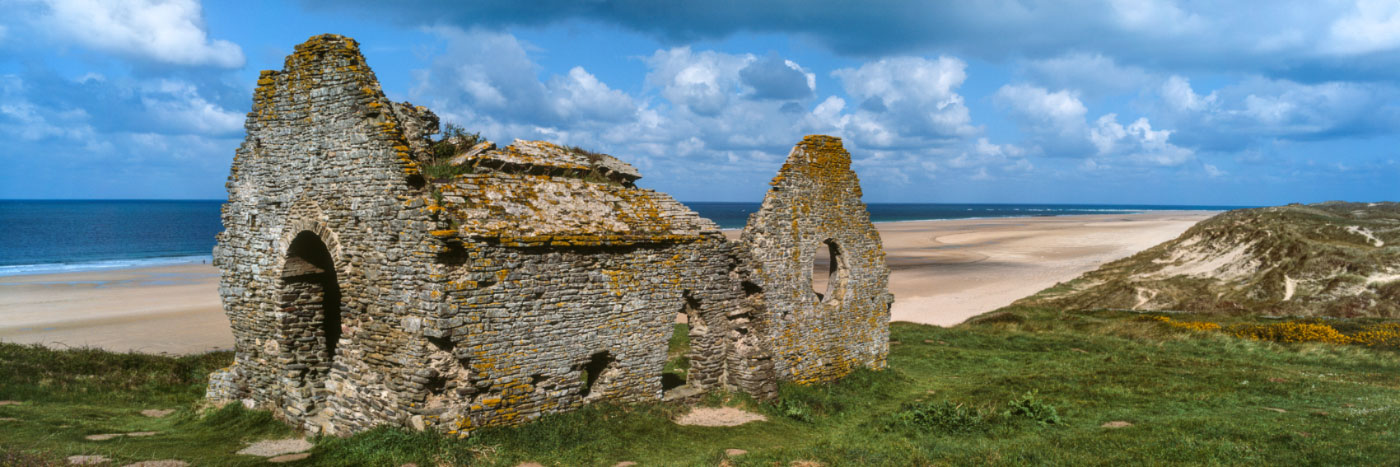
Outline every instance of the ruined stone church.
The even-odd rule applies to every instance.
[[[888,350],[888,267],[847,153],[837,137],[808,136],[796,145],[737,241],[728,240],[718,226],[663,193],[636,187],[640,174],[620,159],[539,142],[521,140],[500,148],[484,143],[452,159],[461,175],[432,180],[422,171],[438,120],[428,109],[388,101],[352,38],[323,34],[297,46],[281,71],[263,71],[246,121],[247,137],[235,154],[214,259],[222,273],[220,293],[236,339],[235,364],[212,375],[208,398],[264,408],[310,432],[345,435],[383,423],[466,434],[479,427],[515,424],[600,401],[653,401],[721,389],[746,392],[759,399],[774,398],[778,381],[829,382],[861,367],[883,368]],[[679,315],[690,325],[689,370],[679,388],[662,386],[668,343]],[[830,255],[829,283],[820,293],[812,288],[813,262],[820,249]]]

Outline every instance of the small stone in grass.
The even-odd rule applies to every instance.
[[[164,417],[169,415],[175,411],[174,409],[147,409],[140,412],[143,415],[147,417],[158,418]]]
[[[1110,421],[1105,423],[1100,427],[1107,428],[1123,428],[1133,426],[1133,424],[1127,421]]]
[[[18,421],[19,419],[11,417],[0,417],[0,422]]]
[[[0,400],[0,406],[16,405],[20,405],[21,403],[20,401],[8,400]]]
[[[171,459],[166,459],[162,460],[156,460],[144,461],[125,465],[124,467],[185,467],[189,465],[189,463],[181,460]]]
[[[744,455],[748,453],[748,451],[741,449],[726,449],[725,454],[729,457],[735,457]]]
[[[252,443],[243,449],[237,452],[237,454],[270,457],[307,451],[312,448],[312,444],[304,439],[298,438],[289,438],[291,439],[273,440],[265,440]]]
[[[1263,407],[1263,409],[1280,413],[1287,413],[1288,411],[1284,409],[1279,408],[1267,407]]]
[[[111,433],[107,434],[98,434],[85,436],[85,439],[91,441],[104,441],[112,439],[119,437],[124,435],[118,433]]]
[[[308,453],[297,453],[295,454],[288,454],[272,457],[267,459],[267,462],[272,463],[281,463],[292,462],[308,458],[312,454]]]
[[[718,408],[708,407],[695,407],[688,413],[676,419],[675,423],[682,425],[709,426],[713,427],[728,426],[736,426],[755,421],[767,421],[766,417],[760,414],[754,413],[731,407],[722,407]]]
[[[623,461],[615,464],[614,463],[614,467],[633,467],[637,465],[637,463],[633,461]]]
[[[136,432],[126,433],[125,436],[136,437],[141,437],[152,436],[158,434],[158,432],[150,431],[143,432]]]
[[[930,339],[924,339],[922,342],[925,344],[932,344],[936,342]]]
[[[97,465],[110,462],[110,459],[100,455],[74,455],[66,458],[67,463],[70,465]]]
[[[1077,348],[1072,348],[1069,350],[1080,353],[1088,354],[1089,352],[1083,349]]]

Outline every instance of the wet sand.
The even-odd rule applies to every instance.
[[[888,223],[878,224],[891,270],[890,287],[896,298],[891,319],[946,326],[953,325],[1094,269],[1103,263],[1127,256],[1173,238],[1214,212],[1174,211],[1142,214],[980,219]],[[85,272],[0,277],[0,341],[43,344],[51,347],[90,346],[116,351],[183,354],[231,348],[233,339],[217,295],[218,271],[207,264],[182,265]]]

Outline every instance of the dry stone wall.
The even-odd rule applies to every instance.
[[[428,181],[419,174],[439,120],[426,108],[386,100],[353,39],[324,34],[299,45],[281,70],[262,73],[246,125],[248,136],[235,155],[214,263],[222,270],[220,292],[236,338],[235,364],[212,375],[207,397],[265,408],[313,433],[347,434],[384,423],[464,435],[480,427],[515,424],[596,401],[647,401],[724,389],[745,391],[760,399],[774,398],[779,380],[810,382],[834,379],[859,366],[882,368],[886,351],[889,294],[884,291],[887,271],[846,154],[835,138],[809,137],[798,146],[739,243],[727,241],[716,226],[663,193],[637,188],[638,171],[618,158],[536,141],[519,141],[500,149],[487,142],[451,159],[463,175]],[[814,301],[805,286],[813,248],[826,239],[841,248],[841,287],[825,302]],[[689,323],[691,341],[685,385],[668,393],[662,374],[676,317]]]
[[[220,292],[236,338],[235,383],[223,385],[219,399],[244,399],[312,430],[337,426],[353,428],[402,419],[411,403],[399,390],[411,381],[412,370],[402,363],[417,359],[409,344],[413,337],[397,324],[403,317],[426,314],[431,304],[419,299],[428,284],[429,265],[420,260],[435,248],[429,232],[438,227],[413,204],[425,192],[397,120],[353,40],[330,35],[315,37],[296,48],[281,71],[264,71],[258,81],[253,108],[246,121],[247,137],[236,153],[228,184],[229,200],[222,213],[224,228],[213,256],[222,273]],[[338,310],[342,331],[336,344],[317,310],[326,295],[311,283],[283,277],[294,240],[307,231],[323,246],[340,291]]]
[[[870,221],[855,173],[850,170],[850,156],[837,137],[812,135],[797,144],[773,181],[760,210],[752,215],[740,238],[752,261],[753,281],[757,284],[766,307],[756,326],[773,357],[778,378],[803,383],[829,381],[845,375],[857,367],[884,368],[888,349],[889,308],[894,298],[887,290],[889,272],[878,233]],[[830,288],[825,291],[812,290],[813,261],[819,248],[831,252]]]

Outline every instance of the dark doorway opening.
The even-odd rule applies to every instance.
[[[699,314],[700,302],[687,291],[682,294],[684,298],[682,309],[677,312],[671,335],[668,341],[668,346],[665,363],[662,370],[662,386],[664,392],[685,385],[689,380],[689,374],[692,368],[690,359],[693,347],[708,333],[707,327]]]
[[[288,388],[289,403],[305,414],[314,415],[325,403],[325,381],[332,367],[341,335],[341,296],[333,259],[325,243],[314,232],[302,231],[295,237],[288,249],[281,280],[282,344],[292,355],[292,361],[286,365],[290,374],[298,374],[302,382],[298,387]]]

